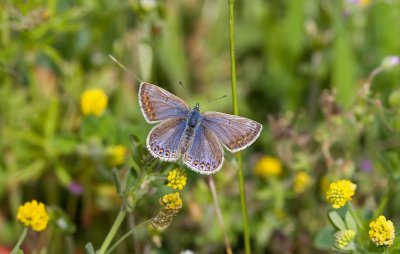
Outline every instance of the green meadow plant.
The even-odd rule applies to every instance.
[[[228,1],[190,0],[168,1],[136,0],[124,1],[6,0],[0,2],[0,253],[171,253],[370,253],[400,253],[400,186],[400,92],[399,83],[400,65],[399,1],[362,0]],[[144,145],[150,127],[145,123],[137,101],[138,81],[136,77],[163,87],[182,98],[199,102],[225,94],[233,94],[230,98],[203,105],[205,111],[217,111],[244,115],[263,124],[264,130],[256,143],[238,155],[226,154],[224,168],[210,178],[193,173],[179,164],[161,162],[150,155]],[[125,72],[109,59],[110,54],[126,65]],[[193,99],[179,87],[178,80],[182,80]]]

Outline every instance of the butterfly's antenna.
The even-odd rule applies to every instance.
[[[189,92],[180,80],[178,80],[178,82],[184,90],[188,95],[190,98],[191,96]]]
[[[111,58],[110,59],[120,66],[120,67],[128,73],[135,79],[140,83],[144,81],[142,80],[135,75],[134,73],[129,70],[121,63],[113,56],[110,53],[109,55],[107,55]]]
[[[222,96],[221,96],[217,98],[209,100],[205,103],[202,105],[207,105],[208,104],[216,101],[220,99],[226,98],[227,96],[228,95],[224,95]]]

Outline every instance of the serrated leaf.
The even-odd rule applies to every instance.
[[[330,211],[328,214],[328,216],[330,220],[335,227],[340,230],[346,230],[346,226],[345,223],[338,213],[335,211]]]

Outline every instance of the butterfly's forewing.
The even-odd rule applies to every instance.
[[[203,115],[202,125],[207,129],[210,129],[219,139],[230,152],[236,152],[242,150],[253,143],[257,139],[260,134],[262,129],[262,125],[255,121],[243,117],[217,112],[205,112]]]
[[[186,116],[190,109],[188,105],[184,101],[178,97],[159,87],[149,83],[143,82],[140,85],[138,97],[141,110],[147,122],[153,123],[167,119],[178,117],[181,118]]]
[[[221,167],[223,163],[224,159],[224,153],[221,145],[214,133],[200,125],[196,130],[194,134],[193,142],[188,150],[183,156],[183,161],[187,166],[193,170],[202,174],[212,174],[218,171]]]
[[[162,160],[167,161],[176,161],[180,154],[180,144],[181,138],[184,132],[186,124],[186,118],[173,118],[164,121],[159,124],[152,129],[149,134],[146,141],[148,149],[153,156]]]

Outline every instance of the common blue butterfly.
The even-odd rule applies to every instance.
[[[192,110],[182,99],[155,85],[143,81],[140,85],[138,97],[141,110],[145,118],[148,123],[159,123],[149,132],[146,142],[147,147],[151,154],[155,157],[165,161],[176,161],[182,155],[183,162],[191,169],[202,174],[212,174],[218,171],[222,167],[224,159],[224,153],[222,145],[232,153],[242,150],[250,145],[257,139],[260,134],[263,126],[257,122],[243,117],[217,112],[209,112],[201,113],[199,103]]]

